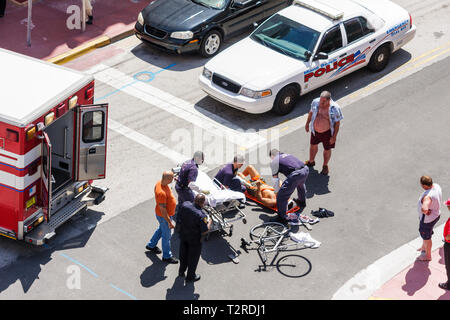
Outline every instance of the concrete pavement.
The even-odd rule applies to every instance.
[[[331,285],[334,291],[350,277],[376,260],[385,256],[408,240],[416,237],[416,227],[414,209],[409,207],[419,191],[414,178],[409,180],[409,174],[419,174],[430,167],[425,165],[427,160],[419,151],[427,153],[431,152],[439,160],[448,155],[442,150],[436,154],[439,145],[427,145],[421,134],[427,135],[429,131],[423,129],[419,124],[423,121],[430,123],[444,134],[447,127],[442,121],[446,115],[439,112],[446,109],[439,99],[440,92],[429,88],[430,83],[448,82],[448,62],[440,60],[429,72],[418,74],[412,79],[392,89],[391,84],[379,95],[359,101],[345,109],[347,136],[339,138],[343,143],[349,141],[350,146],[339,145],[333,160],[335,167],[329,179],[324,179],[315,172],[311,174],[312,181],[309,187],[312,197],[311,206],[337,206],[339,214],[338,219],[323,220],[313,231],[313,235],[326,244],[316,252],[307,252],[307,257],[313,259],[314,271],[306,282],[301,284],[305,288],[291,291],[299,297],[305,296],[318,299],[331,296],[332,289],[319,285],[318,293],[308,294],[317,288],[314,284],[331,278]],[[152,263],[142,272],[141,285],[149,290],[143,292],[136,282],[129,289],[127,281],[115,282],[117,270],[110,266],[116,266],[117,261],[111,260],[109,255],[120,255],[120,260],[130,260],[141,266],[149,262],[138,255],[142,252],[140,241],[147,236],[148,230],[143,228],[132,229],[137,225],[148,225],[150,230],[154,226],[151,217],[143,217],[144,214],[152,211],[153,204],[150,200],[120,213],[122,219],[116,218],[103,227],[95,227],[95,221],[80,226],[75,223],[66,227],[60,234],[68,235],[43,255],[30,249],[29,254],[21,257],[17,263],[31,263],[22,269],[22,274],[13,268],[7,270],[18,277],[8,278],[9,285],[2,284],[1,289],[12,287],[6,296],[14,296],[17,279],[20,279],[24,290],[30,297],[39,293],[39,288],[48,282],[60,288],[54,292],[54,297],[66,296],[64,264],[74,262],[59,254],[62,253],[92,270],[103,279],[104,274],[110,282],[101,282],[109,288],[104,293],[110,298],[130,298],[126,295],[113,294],[111,285],[118,286],[135,297],[160,299],[164,297],[164,289],[171,280],[175,279],[172,288],[167,288],[166,298],[182,297],[187,298],[226,297],[233,293],[228,291],[219,294],[199,284],[199,290],[195,291],[191,288],[185,288],[173,276],[171,269],[165,267],[153,257],[148,257]],[[155,126],[152,131],[141,130],[149,127],[144,118],[152,119],[151,123],[162,129],[157,131],[163,133],[166,128],[172,128],[170,122],[179,124],[174,117],[162,112],[153,112],[149,105],[136,100],[126,92],[111,99],[115,119],[127,119],[126,124],[154,138]],[[201,272],[206,272],[213,276],[215,272],[237,272],[226,258],[228,241],[215,241],[207,247],[208,252],[201,258],[209,265],[201,267]],[[371,75],[363,70],[356,75],[342,79],[338,84],[331,85],[332,92],[339,92],[340,101],[348,102],[348,98],[355,95],[355,86],[364,88],[364,84],[371,88],[380,75]],[[175,60],[178,64],[175,70],[180,71],[187,65],[181,61],[188,61],[197,66],[202,60],[190,57],[169,57],[157,54],[150,56],[142,54],[142,47],[132,51],[141,62],[152,63],[160,58],[158,67],[165,67]],[[299,155],[307,154],[307,139],[301,135],[302,126],[295,123],[289,127],[296,129],[282,141],[284,150]],[[134,142],[122,143],[127,140],[119,135],[113,135],[112,164],[121,165],[115,172],[126,170],[124,161],[113,161],[117,158],[122,159],[124,154],[135,154],[136,148]],[[133,160],[139,165],[146,165],[139,162],[137,158],[152,159],[158,165],[145,174],[149,184],[159,173],[161,168],[168,165],[166,159],[146,150]],[[408,60],[407,52],[398,53],[386,74],[392,75],[397,66]],[[187,73],[173,72],[162,76],[182,87]],[[247,235],[250,226],[266,216],[260,213],[246,226],[239,225],[236,230],[242,235]],[[138,274],[136,266],[120,261],[118,269],[125,273]],[[88,291],[87,296],[97,296],[95,291],[85,282],[80,296],[72,292],[70,296],[81,298]],[[137,122],[133,119],[129,119],[126,110],[132,113],[135,109],[145,111],[145,116]],[[304,98],[305,103],[301,102],[296,111],[295,116],[304,114],[307,109],[307,102],[315,93]],[[249,117],[241,117],[240,113],[228,111],[233,116],[228,118],[234,123],[245,123]],[[117,237],[124,239],[124,226],[137,234],[122,244],[117,241]],[[253,254],[250,261],[240,263],[239,269],[248,269],[258,264]],[[447,166],[440,166],[431,170],[444,181],[448,181],[448,175],[441,176]],[[219,111],[218,107],[210,108],[212,102],[203,98],[200,110]],[[97,91],[96,99],[114,90],[106,81],[101,91]],[[290,282],[281,280],[270,282],[278,293],[278,287],[289,288]],[[138,72],[143,66],[138,67],[129,62],[129,66],[120,65],[120,69],[125,73],[128,66]],[[191,95],[196,91],[189,87],[184,90],[194,102],[197,97]],[[381,183],[381,172],[390,177],[387,186]],[[130,176],[126,181],[126,185],[136,184],[138,177]],[[104,48],[104,56],[117,51],[113,46]],[[397,112],[398,105],[409,102],[411,109],[402,106],[402,115]],[[367,280],[373,280],[373,275],[368,274],[358,286],[367,285]],[[274,120],[266,117],[256,123],[272,124]],[[78,230],[91,230],[81,236],[72,237]],[[390,200],[393,193],[401,193],[399,201]],[[155,81],[154,85],[162,89],[167,82]],[[407,163],[410,158],[417,159],[417,167]],[[116,207],[119,199],[109,199],[109,204]],[[355,256],[359,258],[367,253],[367,257],[353,264]],[[226,284],[229,278],[219,277],[218,282]],[[427,35],[425,28],[421,28],[418,37]],[[242,278],[237,277],[232,283],[237,287]],[[232,245],[238,245],[238,238],[229,239]],[[354,195],[356,191],[361,195],[366,196],[363,201]],[[42,280],[36,281],[32,278],[42,273]],[[259,290],[258,285],[251,284],[248,289]],[[374,146],[374,150],[367,154],[367,145]],[[97,256],[90,254],[92,250],[105,254]],[[384,225],[388,221],[401,230]],[[358,245],[362,248],[355,248],[354,239],[360,239]],[[387,214],[386,210],[394,211],[395,218]],[[408,148],[410,142],[414,142],[414,147],[419,149]],[[210,252],[225,253],[214,257]],[[433,105],[429,109],[423,107],[428,105],[431,100]],[[348,221],[342,220],[342,212],[346,215]],[[242,255],[241,261],[247,260],[249,256]],[[351,161],[354,157],[361,161],[356,163]],[[250,212],[261,213],[255,207]],[[122,188],[121,193],[125,187],[117,182],[117,186]],[[388,204],[382,203],[380,199],[387,199]],[[150,189],[144,198],[150,198]],[[105,262],[98,261],[99,257],[105,258]],[[358,139],[354,138],[354,132],[358,132]],[[142,193],[146,190],[145,185],[140,189]],[[439,181],[443,187],[444,191],[449,189]],[[101,213],[92,215],[99,219]],[[433,115],[438,114],[436,124]],[[111,212],[104,207],[106,215]],[[390,120],[391,112],[396,116]],[[86,272],[87,278],[93,274]],[[345,167],[349,164],[354,170]],[[132,252],[127,255],[126,248]],[[51,279],[56,273],[57,279]],[[366,113],[371,118],[368,122]],[[164,120],[164,125],[157,122]],[[274,294],[268,291],[267,296]],[[427,52],[433,48],[428,46]],[[46,267],[38,268],[38,264]],[[416,92],[419,87],[422,92]],[[207,271],[211,267],[213,271]],[[243,276],[247,275],[245,270]]]
[[[46,0],[33,3],[33,12],[31,38],[31,47],[27,47],[27,23],[28,9],[26,5],[19,5],[15,2],[8,1],[5,15],[0,21],[0,47],[34,57],[57,63],[65,63],[96,48],[104,46],[131,34],[138,14],[149,2],[145,0],[99,0],[93,1],[93,13],[94,19],[92,25],[86,25],[85,33],[78,29],[69,29],[68,24],[72,24],[74,11],[68,11],[69,7],[74,5],[81,8],[81,0]]]
[[[246,254],[239,246],[241,236],[247,237],[250,227],[274,215],[256,206],[247,206],[248,224],[236,223],[233,237],[214,236],[205,244],[199,267],[202,278],[200,282],[186,286],[181,279],[176,277],[178,267],[162,263],[160,257],[145,253],[144,246],[157,224],[153,216],[154,200],[148,200],[118,215],[80,235],[64,239],[69,229],[79,225],[78,220],[61,228],[61,236],[40,252],[22,258],[2,270],[6,276],[0,280],[1,297],[5,299],[32,298],[106,299],[242,299],[328,299],[354,275],[379,259],[417,237],[417,217],[415,203],[421,191],[418,182],[420,175],[427,173],[440,183],[445,194],[449,189],[450,173],[446,169],[450,151],[444,148],[448,135],[446,99],[449,93],[446,89],[449,79],[450,57],[343,109],[344,119],[337,146],[330,165],[331,172],[328,178],[317,173],[320,168],[312,169],[307,184],[308,194],[307,211],[323,207],[333,210],[336,214],[334,218],[323,219],[312,228],[311,235],[323,243],[319,249],[297,252],[311,262],[313,270],[306,276],[295,280],[283,276],[273,268],[266,272],[258,272],[259,258],[253,250]],[[280,150],[305,158],[308,148],[308,137],[302,127],[280,140]],[[68,270],[73,264],[81,267],[81,290],[67,289]],[[227,258],[233,248],[241,251],[239,264],[234,264]],[[173,240],[173,252],[177,255],[177,236]],[[373,275],[369,274],[363,281],[374,280]],[[151,194],[151,187],[141,191]],[[267,149],[253,151],[266,154]],[[92,215],[101,218],[101,212]],[[317,161],[319,167],[321,162],[320,156]],[[378,270],[381,279],[383,270]]]

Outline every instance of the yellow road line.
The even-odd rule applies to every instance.
[[[446,44],[428,51],[417,57],[409,61],[403,65],[398,69],[393,71],[392,74],[382,79],[377,81],[358,91],[348,96],[351,99],[355,98],[366,92],[370,91],[372,89],[397,77],[402,75],[407,72],[413,70],[426,63],[450,51],[450,48],[443,51],[430,57],[427,56],[431,55],[430,54],[440,50],[450,45],[450,42],[446,43]],[[427,57],[428,58],[424,60],[417,63],[416,62]],[[412,64],[414,66],[408,66]]]

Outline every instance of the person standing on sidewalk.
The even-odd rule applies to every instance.
[[[439,287],[442,289],[446,290],[450,290],[450,218],[449,218],[446,223],[444,228],[444,232],[443,232],[445,244],[444,245],[444,258],[446,269],[447,278],[447,282],[441,283],[439,283]],[[450,210],[450,197],[445,203],[448,209],[449,212]]]
[[[6,4],[6,0],[0,0],[0,18],[4,16],[5,12]]]
[[[161,253],[161,250],[156,246],[159,240],[162,239],[162,243],[163,261],[174,264],[178,263],[178,260],[173,257],[170,246],[171,231],[174,227],[171,217],[175,215],[176,200],[169,186],[172,182],[174,178],[174,174],[170,171],[163,172],[162,180],[158,181],[154,189],[155,195],[156,206],[155,210],[157,219],[159,223],[159,227],[154,233],[150,241],[146,246],[146,249],[157,254]]]
[[[91,0],[83,0],[85,8],[85,13],[87,18],[86,23],[90,25],[92,24],[93,18],[93,9],[92,5]]]
[[[332,150],[335,146],[337,135],[339,131],[340,122],[343,118],[341,110],[338,104],[331,99],[331,94],[327,91],[323,91],[319,98],[314,99],[312,103],[305,127],[306,132],[312,131],[311,132],[309,159],[304,163],[309,167],[314,167],[315,163],[315,157],[318,151],[318,146],[321,142],[324,148],[323,157],[324,160],[321,174],[328,175],[329,171],[328,164],[331,157]]]
[[[440,218],[440,205],[442,201],[442,193],[441,188],[437,183],[433,183],[432,177],[427,176],[422,176],[420,180],[420,184],[425,191],[422,194],[419,199],[418,206],[419,219],[420,219],[419,231],[423,241],[422,247],[417,250],[421,251],[421,255],[417,259],[421,261],[431,261],[431,256],[433,228]]]

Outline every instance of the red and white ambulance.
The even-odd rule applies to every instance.
[[[0,235],[38,245],[42,245],[55,234],[55,230],[74,215],[85,210],[87,206],[97,204],[104,200],[107,189],[91,185],[93,180],[105,178],[106,160],[108,104],[94,105],[94,80],[93,76],[5,50],[0,48]]]

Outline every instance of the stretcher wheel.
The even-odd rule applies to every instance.
[[[241,221],[245,224],[247,223],[247,220],[245,218]]]
[[[231,237],[233,233],[233,225],[231,225],[229,230],[228,235],[229,236]]]

